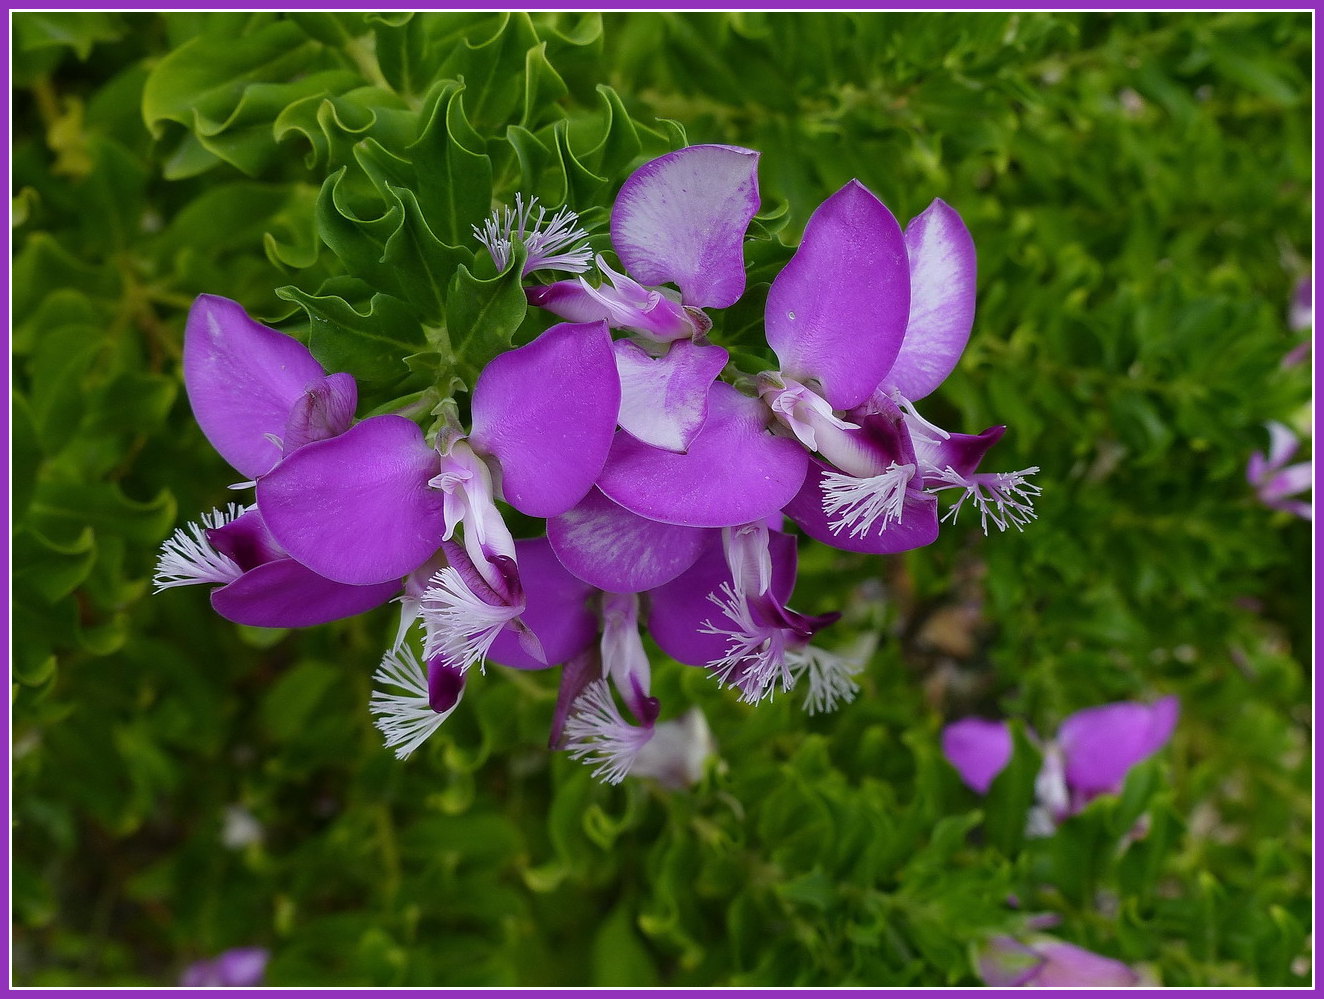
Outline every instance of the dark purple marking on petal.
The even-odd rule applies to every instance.
[[[612,209],[611,236],[618,256],[634,278],[646,285],[674,284],[681,289],[684,304],[704,308],[726,308],[738,300],[746,287],[742,240],[760,204],[757,176],[759,153],[738,147],[719,145],[695,145],[663,155],[639,167],[624,183]]]
[[[289,557],[269,532],[257,509],[253,508],[220,527],[206,530],[207,539],[218,551],[233,560],[244,572],[265,563]]]
[[[428,684],[429,707],[439,714],[444,714],[453,708],[462,696],[465,684],[465,672],[447,663],[445,655],[437,655],[428,659],[426,664]]]
[[[472,432],[469,439],[476,452],[495,458],[500,465],[502,494],[508,503],[529,516],[548,518],[570,509],[588,492],[601,470],[612,443],[620,401],[620,386],[609,334],[605,322],[580,324],[558,323],[529,344],[495,357],[478,377],[472,397]]]
[[[290,336],[252,320],[238,303],[215,295],[201,295],[195,301],[188,316],[183,349],[184,379],[189,400],[199,427],[221,456],[243,475],[253,479],[268,471],[281,458],[281,449],[266,436],[281,437],[285,432],[291,409],[307,389],[326,375],[306,347]]]
[[[569,573],[556,558],[546,538],[516,540],[516,551],[525,607],[520,619],[541,643],[546,662],[537,661],[521,643],[516,630],[509,625],[497,636],[488,653],[488,659],[505,666],[520,669],[540,669],[566,662],[594,644],[598,631],[598,615],[590,603],[596,593],[593,587]]]
[[[435,553],[445,532],[443,494],[427,485],[440,466],[436,450],[426,444],[418,426],[406,418],[389,414],[366,419],[339,436],[305,445],[259,480],[256,491],[259,508],[272,535],[290,555],[320,574],[345,583],[368,584],[406,576]]]
[[[854,179],[826,200],[811,216],[799,249],[771,284],[765,313],[767,340],[780,359],[782,373],[805,383],[816,378],[824,396],[836,410],[848,410],[867,399],[892,366],[903,341],[910,307],[909,274],[903,232],[888,209],[865,187]]]

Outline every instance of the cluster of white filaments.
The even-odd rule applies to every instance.
[[[564,205],[547,219],[547,209],[539,205],[536,196],[525,201],[523,194],[515,194],[515,207],[506,206],[495,211],[482,227],[472,226],[475,237],[489,252],[499,271],[504,270],[510,258],[514,240],[519,239],[528,251],[523,274],[542,269],[552,269],[574,273],[584,273],[591,266],[592,252],[587,243],[588,233],[579,226],[577,214]]]
[[[861,671],[861,664],[827,651],[807,645],[801,648],[789,650],[785,655],[796,685],[804,679],[808,686],[803,704],[805,710],[812,714],[836,710],[840,703],[850,703],[861,689],[852,677]]]
[[[717,606],[735,627],[720,627],[709,620],[704,621],[699,633],[723,636],[729,640],[724,657],[708,663],[709,675],[723,686],[736,686],[740,688],[742,701],[754,703],[775,694],[779,683],[782,691],[792,689],[794,678],[786,655],[785,640],[781,629],[763,626],[754,621],[747,598],[725,582],[718,593],[708,594],[708,600]]]
[[[194,522],[176,530],[163,544],[158,557],[153,578],[155,593],[173,587],[198,584],[227,584],[239,578],[244,572],[231,558],[216,550],[206,537],[205,530],[216,529],[234,520],[247,511],[241,504],[229,503],[225,511],[214,509],[200,518],[201,524]]]
[[[448,565],[432,576],[420,602],[426,637],[424,654],[429,658],[442,654],[449,665],[464,672],[476,664],[482,669],[491,646],[503,628],[521,613],[523,606],[493,605],[474,593],[456,569]]]
[[[376,717],[373,724],[383,733],[387,748],[394,748],[396,757],[402,760],[408,757],[432,735],[454,709],[438,713],[430,705],[427,675],[414,653],[407,645],[387,652],[373,678],[381,687],[395,687],[395,691],[374,689],[370,702],[370,710]]]
[[[830,528],[835,535],[847,529],[851,537],[863,537],[871,530],[880,530],[902,519],[908,485],[916,472],[916,465],[909,463],[902,465],[894,461],[878,476],[858,477],[835,472],[825,472],[822,481],[822,505],[825,515],[837,518],[829,523]]]
[[[564,728],[567,748],[572,758],[596,764],[592,775],[608,783],[619,784],[629,773],[639,752],[652,736],[652,729],[633,725],[626,721],[619,709],[606,680],[598,679],[590,682],[575,701]]]
[[[999,473],[977,473],[965,478],[950,467],[934,472],[931,478],[940,480],[944,484],[928,486],[928,491],[936,493],[948,489],[957,488],[962,490],[955,503],[943,516],[944,521],[949,519],[954,525],[960,509],[968,498],[979,509],[983,533],[987,535],[990,522],[1002,532],[1012,525],[1021,530],[1036,517],[1033,507],[1033,500],[1041,491],[1038,485],[1028,481],[1028,477],[1040,471],[1037,466],[1015,472]]]

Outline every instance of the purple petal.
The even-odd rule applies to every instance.
[[[795,493],[804,479],[807,456],[798,442],[769,434],[766,429],[767,413],[762,404],[722,382],[714,382],[708,393],[709,416],[685,455],[656,449],[623,432],[617,434],[597,485],[611,499],[632,512],[660,522],[698,527],[726,527],[760,520],[777,512]]]
[[[977,435],[951,433],[947,439],[913,437],[916,454],[924,465],[939,469],[952,468],[959,476],[968,477],[974,473],[986,454],[1002,437],[1006,431],[1006,426],[993,426]]]
[[[1303,462],[1282,469],[1261,486],[1261,496],[1267,501],[1277,500],[1303,492],[1311,488],[1313,481],[1313,465],[1307,462]]]
[[[571,322],[582,323],[604,321],[610,318],[610,309],[593,295],[577,280],[565,280],[542,286],[527,287],[524,291],[529,302]]]
[[[357,387],[352,374],[336,373],[314,382],[292,406],[283,437],[283,454],[288,455],[298,448],[310,442],[338,436],[351,426],[357,402]]]
[[[611,222],[612,243],[620,259],[635,279],[647,285],[674,283],[682,291],[684,304],[704,308],[725,308],[738,300],[745,288],[743,240],[750,222],[760,206],[757,178],[758,152],[737,147],[720,145],[696,145],[667,154],[642,165],[624,183],[615,201]]]
[[[1295,453],[1299,445],[1299,440],[1295,432],[1282,423],[1275,421],[1270,421],[1265,425],[1270,435],[1270,445],[1268,457],[1269,466],[1276,469],[1286,464]]]
[[[546,538],[517,540],[516,546],[519,574],[526,603],[521,620],[541,642],[546,662],[538,662],[521,643],[515,630],[508,626],[497,637],[487,655],[491,660],[505,666],[521,669],[538,669],[567,662],[593,644],[598,632],[598,616],[589,602],[595,593],[594,588],[570,574],[556,558]]]
[[[230,522],[206,531],[208,541],[221,553],[233,560],[242,570],[247,571],[265,563],[289,557],[269,532],[257,508],[252,508]]]
[[[268,471],[281,457],[281,449],[266,436],[283,437],[292,408],[308,388],[326,374],[302,343],[250,318],[237,302],[209,294],[196,298],[187,320],[183,352],[184,383],[199,427],[221,456],[243,475],[253,479]]]
[[[620,404],[620,386],[609,334],[604,322],[581,324],[558,323],[529,344],[495,357],[478,377],[472,397],[472,432],[469,440],[476,451],[493,457],[500,463],[504,499],[525,515],[547,518],[571,509],[592,487],[610,450]]]
[[[913,402],[929,394],[951,373],[966,346],[973,323],[976,287],[976,256],[973,241],[958,213],[938,198],[906,227],[904,236],[909,261],[910,283],[910,303],[909,318],[902,347],[884,381]]]
[[[835,519],[823,511],[823,478],[834,469],[811,455],[808,470],[801,489],[784,507],[784,511],[808,536],[840,550],[873,554],[889,554],[907,551],[931,544],[937,538],[939,531],[938,501],[936,497],[919,489],[907,488],[901,519],[872,525],[861,535],[852,534],[849,528],[834,532],[831,525]]]
[[[1007,723],[976,718],[966,718],[946,726],[942,734],[942,748],[944,755],[958,772],[963,782],[980,794],[986,794],[993,781],[1009,762],[1013,751],[1012,737]]]
[[[707,391],[726,365],[728,354],[723,348],[712,345],[700,345],[686,339],[674,342],[662,357],[654,358],[631,340],[620,340],[613,345],[621,387],[621,404],[617,420],[621,428],[642,442],[666,450],[684,453],[707,419]]]
[[[766,338],[780,360],[782,373],[803,382],[818,379],[825,397],[837,411],[853,408],[872,394],[894,362],[904,339],[910,304],[908,263],[902,231],[889,210],[864,186],[853,180],[825,201],[810,218],[800,247],[772,283],[766,306]]]
[[[547,521],[547,537],[558,559],[570,572],[601,590],[614,593],[636,593],[651,589],[673,579],[692,565],[704,547],[717,536],[712,530],[659,523],[634,514],[616,504],[595,488],[573,509]]]
[[[1151,755],[1167,742],[1175,726],[1179,709],[1177,697],[1169,696],[1151,705],[1132,702],[1121,702],[1082,710],[1064,719],[1056,739],[1064,754],[1066,780],[1074,790],[1088,794],[1111,791],[1119,786],[1132,766]]]
[[[976,961],[978,974],[986,985],[1001,988],[1023,986],[1032,983],[1035,976],[1047,960],[1032,949],[1008,936],[994,936],[979,954]]]
[[[709,620],[719,625],[724,619],[722,609],[708,597],[718,592],[723,584],[732,585],[733,578],[720,542],[712,542],[692,567],[674,580],[651,591],[649,597],[648,632],[664,653],[684,664],[702,666],[722,658],[727,652],[728,639],[723,635],[705,634],[701,630]],[[773,570],[770,591],[774,603],[784,607],[794,589],[797,561],[795,536],[770,531],[769,546]]]
[[[1062,941],[1045,940],[1036,942],[1035,949],[1044,960],[1043,964],[1026,984],[1038,987],[1128,987],[1140,984],[1140,976],[1128,965]]]
[[[601,661],[596,649],[587,649],[569,660],[563,667],[550,732],[549,747],[553,749],[562,748],[562,735],[566,721],[574,704],[592,681],[602,676]]]
[[[384,604],[401,590],[399,580],[359,586],[335,582],[319,575],[291,558],[283,558],[254,567],[232,582],[213,591],[210,599],[216,612],[228,620],[253,627],[284,628],[308,627],[356,615]]]
[[[249,947],[226,950],[215,959],[215,966],[222,984],[231,987],[246,987],[255,986],[261,983],[270,954],[265,948]]]
[[[404,577],[435,553],[445,532],[443,494],[427,485],[439,467],[439,454],[425,443],[420,428],[408,419],[390,414],[366,419],[338,437],[309,444],[289,456],[257,483],[257,503],[273,536],[290,555],[319,574],[344,583],[367,584]]]

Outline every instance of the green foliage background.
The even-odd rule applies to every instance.
[[[1295,343],[1284,310],[1310,250],[1311,21],[1308,14],[296,14],[87,12],[13,16],[13,976],[18,984],[171,984],[185,962],[242,944],[270,947],[269,984],[480,985],[597,984],[977,984],[970,957],[989,933],[1017,931],[1026,913],[1057,913],[1060,937],[1137,965],[1166,985],[1304,984],[1310,970],[1310,526],[1257,506],[1242,473],[1268,419],[1305,421],[1310,377],[1279,362]],[[365,410],[470,381],[481,360],[549,325],[476,251],[468,228],[519,189],[580,208],[604,250],[606,207],[634,165],[688,140],[759,148],[765,214],[747,251],[755,276],[747,299],[717,318],[716,339],[758,356],[763,293],[819,200],[857,176],[906,221],[939,196],[962,211],[980,251],[979,309],[970,349],[927,413],[956,430],[1009,424],[996,465],[1041,465],[1039,520],[1024,533],[983,538],[969,513],[930,549],[883,559],[802,544],[798,607],[845,609],[838,645],[878,639],[855,704],[813,719],[785,698],[752,710],[675,663],[655,668],[664,714],[701,704],[720,751],[693,791],[597,784],[583,766],[544,749],[556,678],[490,670],[439,734],[403,766],[381,747],[366,708],[371,674],[393,623],[390,609],[305,633],[257,632],[217,619],[200,589],[148,596],[156,545],[178,524],[225,500],[233,474],[201,438],[179,388],[182,318],[197,293],[219,293],[307,340],[325,366],[357,375]],[[1011,717],[1044,734],[1083,706],[1178,693],[1184,710],[1173,744],[1049,840],[1024,840],[1021,822],[1037,765],[1029,741],[984,801],[965,791],[937,750],[941,724],[969,713]],[[227,806],[256,816],[263,840],[234,850],[220,840]],[[1116,843],[1143,812],[1150,832],[1125,850]]]

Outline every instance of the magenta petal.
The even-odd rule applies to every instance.
[[[940,469],[952,468],[959,476],[966,477],[973,475],[986,453],[1001,439],[1006,430],[1006,426],[993,426],[976,435],[951,433],[947,439],[914,439],[914,448],[925,464]]]
[[[1110,791],[1120,786],[1130,768],[1162,747],[1172,735],[1180,707],[1176,697],[1170,696],[1150,705],[1133,702],[1121,702],[1082,710],[1066,718],[1059,729],[1057,741],[1063,752],[1067,783],[1075,790],[1089,794]]]
[[[319,574],[344,583],[367,584],[403,577],[436,553],[444,533],[443,494],[427,485],[440,466],[437,452],[426,444],[418,426],[406,418],[388,414],[365,420],[339,436],[303,446],[257,482],[257,504],[273,536],[289,554]]]
[[[357,402],[357,387],[353,376],[347,373],[336,373],[317,380],[293,403],[283,437],[283,452],[286,456],[305,444],[339,435],[351,426]]]
[[[649,592],[648,632],[664,653],[684,664],[702,666],[726,656],[729,640],[726,636],[702,633],[702,629],[708,621],[719,627],[731,627],[720,606],[708,597],[718,593],[723,584],[732,585],[733,578],[720,541],[707,547],[693,566],[677,578]],[[797,561],[795,537],[778,532],[769,532],[769,548],[773,570],[770,592],[774,603],[784,607],[794,587]]]
[[[638,515],[662,522],[697,527],[733,526],[760,520],[778,511],[795,493],[803,481],[808,457],[797,441],[771,435],[766,429],[767,411],[758,400],[746,396],[723,382],[714,382],[708,393],[709,417],[685,455],[650,447],[626,433],[618,433],[597,486],[613,501]]]
[[[525,289],[526,298],[533,305],[545,309],[565,320],[580,323],[604,321],[610,318],[610,311],[604,303],[594,296],[577,280],[566,280],[543,286],[532,286]]]
[[[621,387],[621,403],[617,421],[621,428],[644,443],[673,452],[685,452],[707,419],[707,391],[726,365],[728,352],[716,345],[699,345],[688,339],[675,341],[663,356],[655,358],[630,340],[620,340],[613,345]]]
[[[247,571],[236,580],[211,592],[211,601],[216,612],[228,620],[255,627],[288,628],[313,626],[355,615],[384,604],[401,590],[399,580],[363,586],[347,585],[324,578],[291,558],[284,558],[257,566]]]
[[[659,523],[629,512],[612,501],[595,487],[575,508],[547,521],[547,537],[558,559],[570,572],[601,590],[616,593],[636,593],[651,589],[673,579],[693,564],[705,545],[717,537],[713,530]]]
[[[835,533],[831,528],[832,519],[823,510],[822,477],[834,470],[811,455],[807,474],[800,491],[784,506],[784,511],[808,536],[840,550],[873,554],[889,554],[903,552],[931,544],[940,533],[937,497],[918,489],[908,489],[901,518],[882,526],[871,526],[862,536],[852,535],[847,528]]]
[[[986,794],[993,781],[1011,759],[1013,748],[1011,733],[1007,723],[974,718],[966,718],[946,726],[942,734],[942,749],[945,756],[961,776],[963,782],[980,794]]]
[[[479,375],[472,396],[472,432],[469,440],[477,452],[494,457],[500,463],[502,496],[515,508],[531,517],[551,517],[570,509],[588,492],[602,468],[613,439],[620,402],[620,385],[606,323],[556,324],[527,345],[495,357]]]
[[[783,374],[803,382],[818,379],[824,396],[836,410],[852,409],[871,395],[892,366],[904,339],[910,305],[909,274],[904,237],[891,212],[865,187],[854,179],[826,200],[810,217],[800,248],[771,284],[765,313],[767,340],[779,358]]]
[[[266,436],[283,437],[292,407],[309,386],[326,375],[307,348],[291,337],[251,319],[237,302],[209,294],[196,298],[188,316],[183,349],[184,380],[192,409],[200,428],[221,456],[242,474],[252,479],[268,471],[281,457],[281,448]]]
[[[932,392],[951,373],[965,348],[973,325],[976,291],[976,257],[974,243],[958,212],[938,198],[906,227],[904,237],[909,259],[910,283],[910,311],[903,344],[884,382],[914,402]]]
[[[684,304],[704,308],[725,308],[738,300],[745,288],[743,240],[750,222],[759,209],[757,170],[759,154],[751,150],[725,145],[696,145],[669,153],[640,166],[624,183],[612,209],[611,240],[622,263],[634,278],[645,285],[675,284],[681,290]]]
[[[546,538],[517,540],[516,549],[520,579],[526,603],[520,619],[541,643],[546,662],[537,661],[520,641],[517,632],[508,625],[496,638],[487,657],[502,665],[519,669],[540,669],[566,662],[592,645],[598,633],[598,615],[589,603],[595,594],[594,588],[569,573],[556,558]]]

